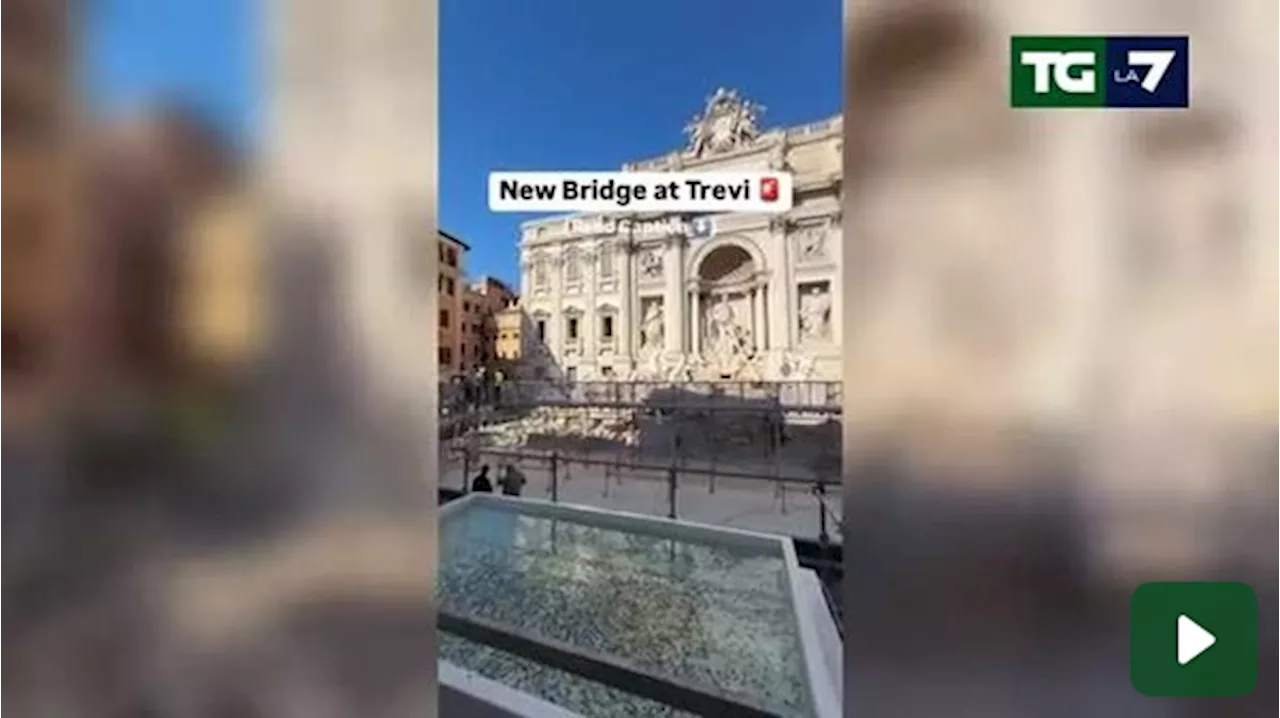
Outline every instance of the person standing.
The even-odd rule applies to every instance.
[[[465,411],[469,412],[475,409],[475,391],[473,382],[469,376],[464,374],[458,374],[458,382],[461,388],[462,404]]]
[[[493,485],[488,475],[490,467],[486,464],[481,467],[480,471],[472,481],[471,490],[474,492],[482,492],[493,493]]]
[[[500,405],[502,388],[505,380],[505,373],[500,369],[496,369],[493,375],[493,402],[495,406]]]
[[[513,465],[507,464],[499,481],[503,495],[519,497],[521,494],[523,487],[527,482],[525,475]]]
[[[474,403],[473,408],[478,409],[485,407],[487,404],[487,377],[483,366],[477,366],[471,376],[470,379],[474,388]]]

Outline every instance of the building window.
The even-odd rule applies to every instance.
[[[565,273],[565,280],[571,283],[580,281],[581,277],[581,267],[579,253],[576,248],[571,247],[567,249],[564,255]]]
[[[458,253],[456,248],[450,247],[446,251],[446,263],[451,267],[458,267]]]
[[[548,283],[547,263],[545,258],[540,257],[534,261],[533,274],[534,285],[536,289],[543,289],[547,287]]]
[[[448,310],[440,310],[439,322],[441,328],[449,328],[450,324],[450,316]]]
[[[464,300],[463,305],[463,310],[465,311],[469,311],[471,310],[471,306],[470,302]]]
[[[614,253],[612,245],[605,244],[600,246],[598,250],[599,258],[599,271],[601,279],[611,279],[614,275]]]
[[[608,340],[614,338],[614,317],[610,315],[602,316],[601,330],[601,334],[604,339]]]
[[[455,280],[450,277],[446,277],[446,293],[450,296],[454,296],[456,289]]]
[[[452,364],[452,355],[451,348],[446,346],[442,346],[438,348],[438,357],[440,365],[448,366]]]
[[[574,341],[578,340],[578,318],[574,317],[570,317],[567,321],[567,337],[569,341]]]
[[[467,346],[464,342],[459,345],[459,359],[465,362],[467,355]]]
[[[536,335],[539,342],[546,342],[546,320],[540,318],[536,323]]]

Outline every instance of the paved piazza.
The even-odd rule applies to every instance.
[[[841,116],[799,126],[764,130],[756,127],[764,108],[723,88],[709,97],[704,111],[688,125],[689,145],[662,157],[625,165],[627,171],[781,171],[794,175],[795,202],[785,214],[601,216],[578,215],[525,222],[520,242],[522,299],[529,323],[524,351],[533,376],[582,380],[615,378],[687,380],[839,379],[840,297]]]

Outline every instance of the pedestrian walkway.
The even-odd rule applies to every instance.
[[[676,517],[686,521],[816,540],[822,528],[820,503],[808,484],[792,485],[782,488],[776,482],[720,477],[712,481],[709,477],[682,473],[678,479],[676,495]],[[555,491],[556,501],[655,516],[670,516],[670,487],[664,471],[624,471],[619,475],[600,466],[586,467],[569,462],[558,470]],[[528,479],[524,496],[552,500],[551,475],[546,465],[520,464]],[[840,532],[833,519],[841,512],[839,487],[829,487],[827,491],[828,522],[826,530],[833,541],[838,541]],[[444,464],[442,456],[441,488],[461,488],[465,482],[460,461]],[[485,457],[493,473],[502,462],[499,457]],[[474,475],[479,466],[470,468]]]

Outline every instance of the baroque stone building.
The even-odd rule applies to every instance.
[[[783,214],[732,213],[709,215],[572,215],[525,222],[520,240],[522,301],[531,326],[523,344],[526,361],[538,375],[581,380],[618,378],[704,380],[837,379],[840,365],[841,116],[835,116],[805,125],[764,130],[755,125],[765,109],[724,88],[717,90],[687,128],[688,146],[665,156],[626,165],[623,171],[786,171],[794,175],[794,208]]]

